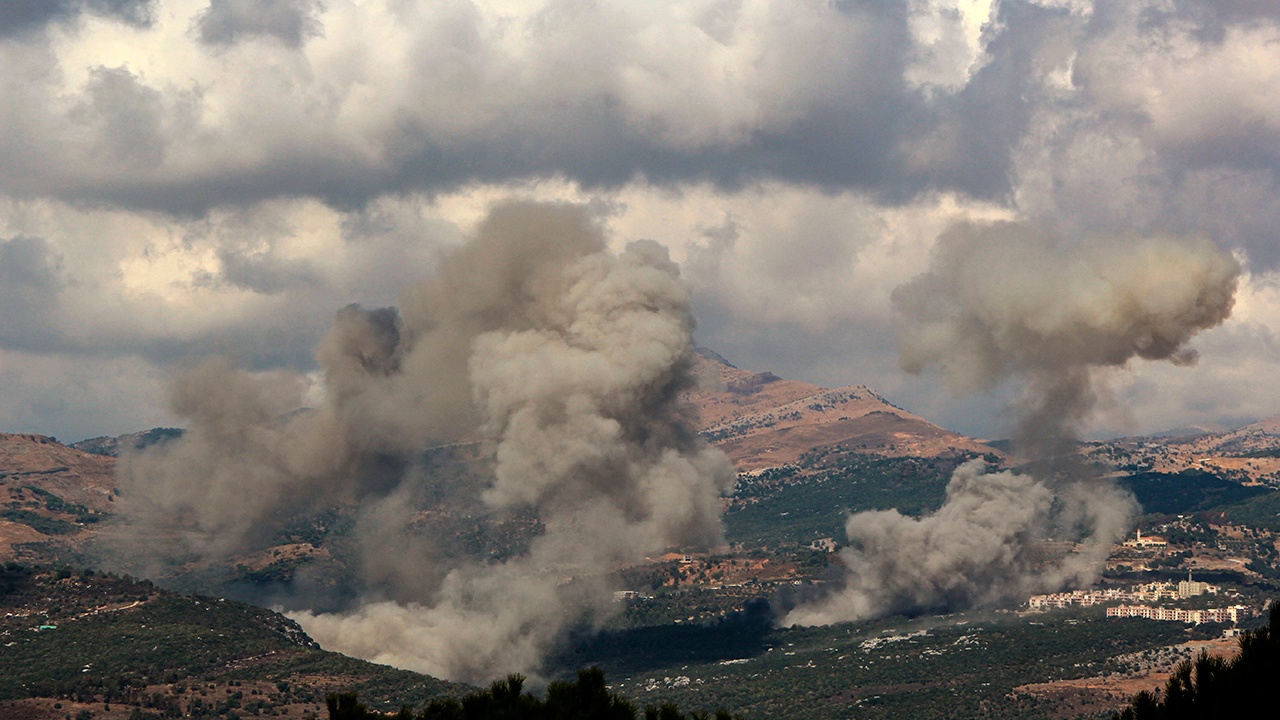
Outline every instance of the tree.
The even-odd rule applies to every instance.
[[[608,690],[603,671],[598,668],[579,670],[576,682],[558,681],[548,685],[545,700],[523,690],[525,678],[518,673],[494,682],[489,689],[469,694],[461,699],[448,698],[435,700],[416,713],[406,705],[397,713],[388,715],[371,710],[361,704],[354,692],[331,694],[326,699],[330,720],[637,720],[637,708],[632,702]],[[706,713],[683,714],[674,704],[665,703],[658,707],[645,707],[644,720],[712,720]],[[724,710],[717,710],[713,720],[736,720],[735,716]]]
[[[1240,651],[1235,658],[1228,660],[1202,653],[1193,660],[1188,659],[1179,664],[1167,682],[1163,693],[1144,691],[1138,694],[1127,708],[1113,715],[1113,720],[1180,720],[1184,718],[1231,717],[1255,717],[1259,708],[1273,707],[1271,686],[1280,675],[1280,635],[1273,631],[1280,629],[1280,600],[1270,606],[1268,624],[1255,630],[1247,631],[1239,637]]]

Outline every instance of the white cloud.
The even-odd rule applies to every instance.
[[[98,358],[144,357],[158,368],[193,353],[230,351],[261,367],[309,362],[312,345],[334,311],[348,303],[393,304],[398,290],[433,272],[441,251],[459,243],[492,202],[512,196],[591,203],[617,247],[640,237],[667,243],[695,292],[701,338],[742,363],[829,384],[868,382],[915,409],[978,433],[999,427],[999,417],[897,370],[888,293],[924,268],[936,236],[960,218],[1032,218],[1053,223],[1069,238],[1112,237],[1128,232],[1206,235],[1249,256],[1253,270],[1236,313],[1253,313],[1203,337],[1204,360],[1195,370],[1134,368],[1120,383],[1140,427],[1171,413],[1243,416],[1267,411],[1265,393],[1248,393],[1250,374],[1266,370],[1271,322],[1263,288],[1280,262],[1274,228],[1280,226],[1280,11],[1252,3],[918,0],[888,3],[759,0],[470,2],[466,0],[260,3],[254,0],[166,0],[150,5],[120,3],[118,11],[34,15],[0,39],[0,240],[35,239],[57,269],[38,304],[30,289],[0,295],[30,311],[0,351],[26,353],[88,378]],[[1165,381],[1188,394],[1149,391]]]

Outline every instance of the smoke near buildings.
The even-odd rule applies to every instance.
[[[917,520],[889,510],[851,514],[846,526],[850,546],[841,555],[850,572],[844,587],[819,601],[793,610],[785,619],[788,624],[822,624],[887,614],[980,606],[1039,591],[1095,581],[1111,545],[1124,535],[1137,506],[1130,495],[1071,460],[1072,444],[1106,392],[1101,375],[1136,360],[1194,364],[1197,355],[1187,344],[1196,333],[1222,323],[1231,312],[1240,266],[1231,256],[1206,239],[1139,237],[1070,244],[1048,229],[1029,222],[957,225],[941,236],[928,271],[898,288],[892,297],[902,320],[899,338],[903,368],[915,373],[936,367],[954,392],[968,393],[992,390],[1005,377],[1017,378],[1015,453],[1026,464],[1016,471],[988,472],[981,461],[970,461],[954,473],[942,508]],[[1045,540],[1076,542],[1076,550],[1059,559],[1038,558],[1035,548]]]
[[[445,261],[438,276],[404,293],[398,309],[343,308],[315,355],[323,373],[323,402],[303,410],[308,379],[297,373],[252,374],[223,359],[206,360],[181,376],[173,388],[174,411],[189,420],[183,440],[135,454],[123,461],[122,484],[137,523],[185,521],[199,529],[196,553],[226,553],[262,545],[282,512],[299,505],[357,503],[363,564],[388,587],[373,587],[358,608],[342,614],[295,613],[306,630],[331,649],[453,679],[480,680],[511,671],[535,672],[545,650],[569,626],[607,608],[607,573],[671,546],[710,546],[722,541],[719,496],[732,484],[733,471],[722,454],[704,445],[683,419],[675,397],[692,381],[690,296],[664,249],[655,243],[633,243],[617,255],[605,249],[602,233],[581,206],[519,203],[495,207],[469,242]],[[428,447],[458,442],[476,443],[492,459],[493,479],[478,500],[494,513],[532,510],[543,526],[526,553],[498,561],[457,561],[435,556],[429,544],[406,544],[398,531],[408,520],[412,502],[434,479],[414,469],[415,458]]]

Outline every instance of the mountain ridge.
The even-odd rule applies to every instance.
[[[847,450],[891,456],[935,457],[945,455],[1002,453],[981,441],[947,430],[897,406],[867,386],[859,384],[836,388],[826,388],[806,382],[784,379],[771,372],[755,372],[738,368],[717,354],[700,350],[695,359],[695,370],[700,386],[683,394],[702,436],[725,452],[741,472],[755,472],[796,463],[809,451],[838,447]]]

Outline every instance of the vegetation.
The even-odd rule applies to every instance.
[[[0,717],[6,716],[3,701],[40,697],[80,703],[95,702],[137,708],[143,717],[233,718],[275,713],[276,709],[290,706],[320,711],[325,694],[338,687],[354,688],[379,707],[392,708],[405,701],[425,702],[443,695],[459,695],[470,688],[320,650],[291,620],[268,610],[217,598],[178,595],[159,590],[149,582],[88,570],[44,568],[8,563],[0,568]]]
[[[1132,491],[1146,513],[1172,515],[1202,512],[1226,505],[1237,504],[1261,496],[1275,495],[1274,491],[1259,487],[1248,487],[1225,479],[1209,472],[1197,470],[1188,470],[1178,473],[1142,472],[1120,480],[1121,485]]]
[[[1280,448],[1267,448],[1258,450],[1236,454],[1234,457],[1245,458],[1275,458],[1280,457]]]
[[[1143,691],[1136,696],[1129,707],[1113,716],[1114,720],[1162,720],[1180,718],[1221,717],[1254,717],[1271,705],[1272,683],[1280,673],[1280,637],[1274,631],[1280,628],[1280,602],[1271,604],[1269,625],[1243,633],[1240,638],[1240,653],[1230,660],[1203,653],[1194,659],[1188,659],[1179,664],[1168,681],[1162,693]]]
[[[75,533],[80,529],[77,525],[60,519],[47,517],[26,509],[6,509],[0,511],[0,519],[24,524],[45,535],[62,535]]]
[[[25,485],[13,490],[10,495],[10,499],[0,511],[0,519],[24,524],[45,535],[69,535],[80,531],[80,525],[96,523],[101,519],[99,515],[83,506],[65,501],[54,493],[32,485]],[[68,516],[74,519],[74,522],[40,513],[40,511]],[[32,498],[25,494],[30,493]]]
[[[734,493],[734,502],[724,515],[728,539],[749,546],[776,546],[786,543],[807,542],[824,537],[843,538],[848,512],[896,508],[905,514],[917,515],[938,509],[945,498],[945,489],[955,468],[967,458],[935,458],[889,457],[852,453],[818,452],[802,458],[801,464],[811,469],[810,474],[800,474],[798,469],[740,478]]]
[[[1102,608],[1075,609],[1023,617],[1010,613],[972,613],[942,617],[896,618],[809,628],[778,628],[766,607],[756,606],[755,614],[694,625],[636,628],[579,640],[557,660],[558,677],[571,677],[574,668],[588,662],[609,669],[614,690],[642,704],[672,702],[691,708],[728,707],[745,717],[775,720],[818,720],[844,718],[1044,718],[1070,716],[1063,704],[1021,690],[1026,684],[1135,671],[1143,653],[1188,640],[1185,625],[1139,619],[1107,620]],[[1111,704],[1076,710],[1076,714],[1109,712],[1125,701],[1118,694]]]
[[[1280,492],[1271,491],[1266,494],[1251,498],[1249,500],[1224,507],[1221,511],[1224,518],[1233,523],[1276,532],[1280,532]]]
[[[407,706],[393,716],[394,720],[636,720],[637,707],[623,696],[609,692],[602,669],[595,668],[578,671],[576,682],[561,681],[550,683],[543,699],[523,690],[524,677],[516,674],[494,682],[489,689],[468,694],[460,699],[446,698],[431,701],[423,710],[415,713]],[[328,695],[327,704],[331,720],[387,720],[387,715],[372,711],[362,705],[354,692]],[[685,715],[672,703],[646,707],[642,716],[647,720],[710,720],[711,716],[703,711]],[[724,710],[716,710],[714,720],[733,720],[734,716]]]

